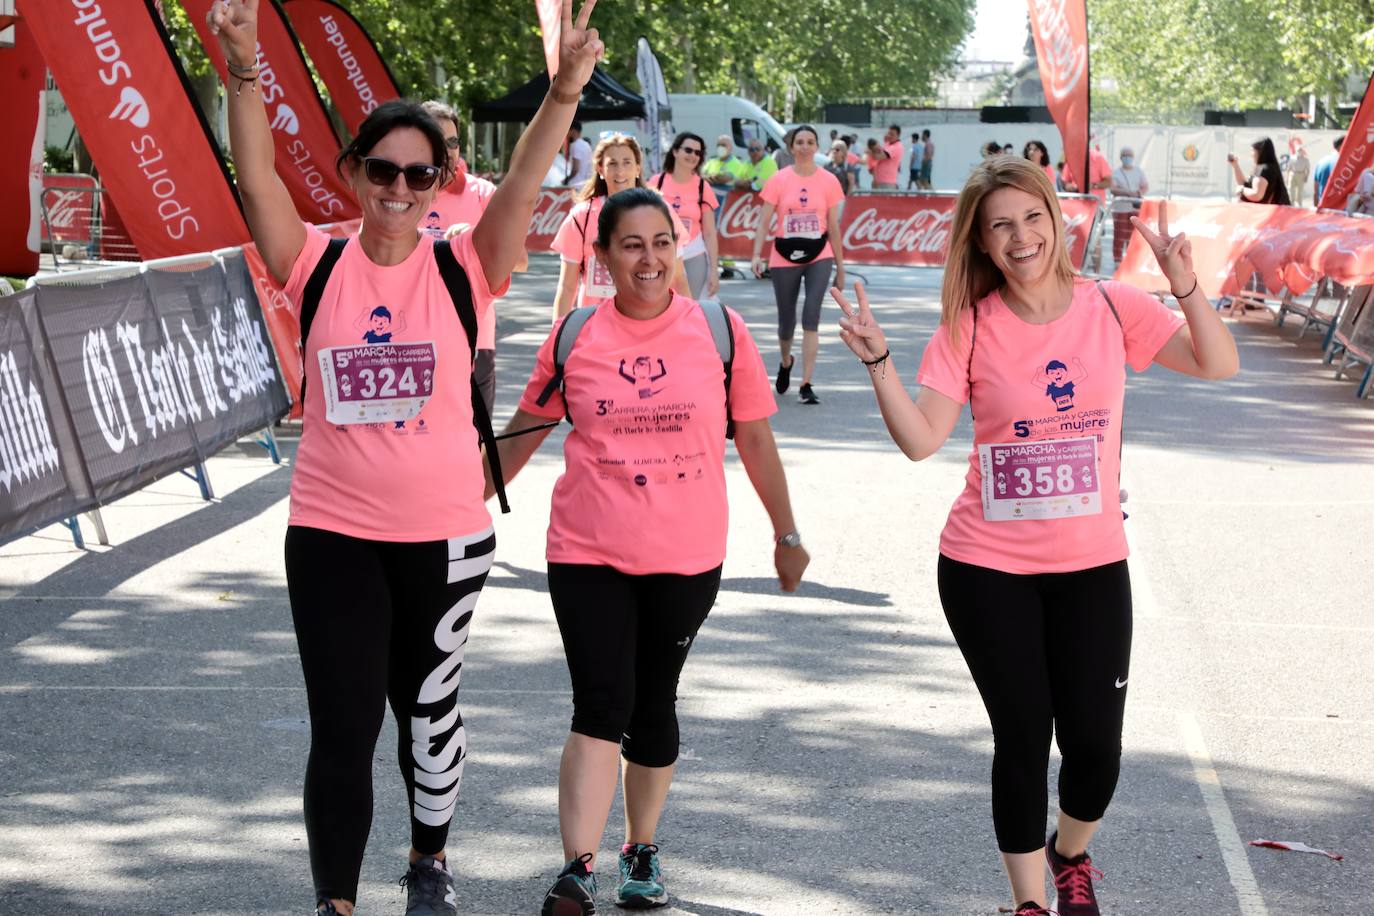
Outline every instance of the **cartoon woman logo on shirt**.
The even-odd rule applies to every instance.
[[[1058,360],[1053,360],[1046,364],[1043,370],[1037,367],[1031,383],[1038,389],[1044,388],[1045,393],[1053,402],[1058,413],[1068,411],[1074,408],[1075,385],[1087,377],[1088,373],[1080,358],[1074,357],[1075,370],[1071,373],[1066,364]]]
[[[657,359],[659,371],[657,375],[653,374],[653,360],[647,356],[639,356],[633,362],[631,370],[627,372],[625,359],[620,360],[619,375],[637,388],[638,394],[641,399],[646,399],[660,393],[664,388],[653,389],[652,384],[666,376],[667,372],[664,362],[661,358]]]
[[[405,318],[403,312],[397,314],[393,329],[393,317],[389,309],[385,305],[380,305],[369,312],[362,313],[355,322],[355,327],[363,331],[363,341],[370,344],[385,343],[390,343],[394,332],[405,331]]]

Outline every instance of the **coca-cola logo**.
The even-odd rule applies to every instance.
[[[569,212],[572,202],[572,192],[568,190],[554,189],[542,189],[531,216],[527,236],[551,237],[555,235]]]
[[[1073,92],[1084,78],[1087,66],[1087,44],[1075,36],[1066,11],[1067,0],[1032,0],[1041,71],[1048,76],[1048,90],[1055,101],[1062,101]]]
[[[762,207],[761,199],[752,194],[744,194],[729,200],[718,221],[717,234],[723,238],[736,238],[740,237],[753,238],[761,219]]]
[[[69,229],[78,225],[79,214],[84,210],[88,219],[90,214],[89,192],[81,191],[64,191],[48,190],[45,196],[47,204],[49,225],[56,229]]]
[[[843,242],[846,251],[875,250],[897,253],[911,252],[936,253],[943,251],[948,242],[949,230],[953,217],[953,210],[920,209],[905,217],[883,218],[876,208],[869,208],[858,214],[844,231]]]

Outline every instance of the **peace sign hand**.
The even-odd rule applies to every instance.
[[[573,17],[573,0],[563,0],[560,34],[558,86],[561,93],[580,92],[590,79],[597,63],[604,55],[604,43],[600,40],[598,30],[588,27],[591,14],[597,0],[586,0],[574,24]]]
[[[873,316],[862,281],[855,281],[855,293],[859,304],[857,308],[851,305],[840,288],[832,286],[830,294],[845,316],[839,322],[841,339],[861,360],[870,361],[882,357],[888,350],[884,334]]]
[[[1144,238],[1152,250],[1162,271],[1171,284],[1172,289],[1189,288],[1193,281],[1194,269],[1191,256],[1191,244],[1184,234],[1170,236],[1168,229],[1167,201],[1159,201],[1158,231],[1151,230],[1147,224],[1137,216],[1131,216],[1131,222]]]
[[[216,35],[227,62],[240,69],[252,68],[257,58],[257,12],[260,0],[214,0],[207,15],[207,22],[212,34]]]

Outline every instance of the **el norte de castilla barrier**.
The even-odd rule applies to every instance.
[[[120,276],[105,270],[49,277],[38,285],[0,299],[0,544],[63,520],[81,544],[75,517],[186,468],[196,468],[203,496],[211,496],[203,467],[207,458],[248,433],[269,428],[291,405],[242,250],[227,251],[132,266]]]

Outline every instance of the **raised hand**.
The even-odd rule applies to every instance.
[[[1188,289],[1193,286],[1194,268],[1191,256],[1191,243],[1182,233],[1170,235],[1168,229],[1168,201],[1159,201],[1158,231],[1153,230],[1137,216],[1131,216],[1131,222],[1144,238],[1154,254],[1161,270],[1169,281],[1173,290]]]
[[[216,35],[227,62],[241,69],[252,68],[257,58],[257,13],[260,0],[215,0],[207,16],[207,22],[211,32]]]
[[[597,63],[604,57],[604,46],[596,29],[588,27],[592,11],[596,4],[596,0],[586,0],[575,22],[573,18],[573,0],[563,0],[560,34],[558,85],[561,92],[568,93],[580,91],[590,79]]]
[[[841,288],[831,287],[830,294],[845,316],[839,321],[841,340],[862,360],[868,361],[880,358],[889,350],[884,333],[874,318],[862,281],[855,281],[855,292],[858,302],[857,308],[849,303]]]

